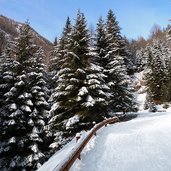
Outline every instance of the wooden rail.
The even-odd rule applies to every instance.
[[[106,124],[112,124],[119,121],[119,118],[118,117],[114,117],[103,121],[95,126],[92,130],[80,145],[73,153],[67,161],[63,164],[59,170],[60,171],[68,171],[76,160],[77,158],[80,159],[81,159],[81,155],[80,157],[82,151],[88,142],[89,142],[93,135],[96,135],[96,133],[101,127],[106,126],[108,125]]]

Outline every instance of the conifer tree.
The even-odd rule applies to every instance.
[[[88,89],[84,86],[84,82],[86,79],[86,74],[85,69],[88,62],[88,51],[89,53],[88,46],[88,31],[86,28],[86,24],[84,16],[81,12],[78,12],[75,24],[71,35],[69,35],[68,44],[66,47],[67,52],[60,70],[58,73],[59,78],[57,84],[57,88],[56,86],[54,98],[56,102],[52,108],[50,114],[54,116],[52,118],[50,121],[51,126],[56,126],[56,130],[62,131],[63,137],[64,137],[66,133],[68,137],[69,128],[70,130],[72,129],[70,124],[68,124],[69,122],[69,118],[76,116],[75,123],[79,122],[79,118],[78,114],[82,114],[82,110],[83,106],[81,106],[81,101],[85,93],[87,93]],[[80,129],[78,123],[77,125],[77,129]],[[78,98],[78,95],[81,95],[82,97]],[[70,136],[72,136],[71,134],[70,132]]]
[[[44,115],[47,104],[45,97],[43,88],[44,82],[42,77],[41,68],[36,57],[38,52],[37,48],[34,44],[31,37],[30,27],[27,23],[20,27],[20,33],[18,38],[16,41],[15,52],[14,50],[13,54],[16,58],[14,69],[14,73],[15,77],[13,85],[9,91],[5,95],[5,106],[3,111],[2,139],[3,143],[2,144],[0,153],[1,159],[0,164],[3,170],[30,170],[38,168],[43,161],[44,156],[43,151],[43,145],[44,127],[45,123],[44,119]],[[39,52],[39,57],[41,56]]]
[[[105,25],[103,20],[102,17],[100,17],[97,24],[97,29],[95,49],[96,49],[96,58],[94,58],[96,63],[101,67],[101,73],[105,74],[104,75],[104,83],[105,91],[104,89],[106,96],[107,94],[106,103],[107,105],[105,111],[106,109],[106,115],[107,113],[107,106],[110,104],[108,104],[111,97],[111,94],[110,89],[107,83],[108,77],[108,72],[106,67],[108,64],[107,51],[108,43],[106,34]]]
[[[106,57],[107,51],[107,41],[105,29],[105,25],[103,20],[101,16],[98,21],[97,27],[96,42],[95,47],[96,45],[96,51],[99,57],[99,60],[98,60],[100,67],[101,65],[104,69],[105,67],[106,66],[108,61],[107,61],[105,57]]]
[[[55,37],[53,45],[56,46],[58,44],[58,40],[57,37]]]
[[[65,77],[69,78],[68,77],[70,72],[70,63],[68,56],[68,50],[70,46],[71,36],[72,27],[71,24],[69,17],[68,17],[63,31],[61,39],[59,40],[58,45],[54,48],[53,52],[54,54],[54,64],[53,62],[54,68],[54,73],[53,82],[54,86],[52,92],[52,94],[50,100],[52,104],[52,108],[49,114],[49,122],[47,126],[46,127],[46,131],[48,132],[48,136],[52,144],[49,146],[53,149],[50,152],[50,154],[55,152],[56,148],[57,149],[67,141],[66,139],[62,140],[63,131],[61,131],[61,129],[63,130],[61,125],[62,125],[61,121],[65,119],[62,117],[66,115],[64,115],[59,114],[65,112],[65,106],[63,110],[59,109],[56,112],[58,106],[58,102],[59,100],[63,101],[67,99],[62,99],[62,100],[58,98],[58,94],[62,94],[62,93],[67,90],[61,88],[64,88],[67,83],[65,82],[66,78]]]
[[[165,101],[169,101],[170,99],[169,90],[170,92],[170,62],[171,60],[170,55],[171,55],[167,48],[166,49],[166,45],[159,40],[155,40],[155,41],[152,46],[148,48],[149,52],[149,69],[145,76],[147,81],[147,85],[148,89],[147,90],[149,97],[150,101],[154,101],[158,103],[161,103]]]
[[[11,51],[9,44],[8,43],[4,51],[0,57],[0,109],[3,105],[4,101],[4,94],[9,91],[12,85],[11,85],[13,81],[14,77],[14,73],[12,71],[14,67],[13,61],[15,60],[12,58]]]
[[[120,33],[120,29],[118,25],[118,21],[116,21],[116,18],[112,11],[113,10],[109,10],[107,17],[106,26],[107,47],[107,55],[105,56],[108,61],[106,68],[108,76],[107,80],[112,96],[112,98],[110,98],[110,110],[117,112],[118,111],[133,110],[135,103],[133,99],[133,95],[131,91],[132,91],[129,87],[129,78],[127,74],[125,63],[124,59],[126,54],[124,47],[122,43],[122,39]]]
[[[104,109],[106,105],[105,99],[106,95],[103,89],[105,89],[104,82],[104,74],[100,72],[102,72],[102,68],[91,62],[96,60],[97,55],[94,51],[90,46],[90,37],[86,25],[86,21],[83,13],[79,11],[77,15],[76,21],[74,26],[72,30],[72,35],[69,34],[66,40],[68,42],[65,47],[66,52],[64,57],[64,61],[58,73],[57,73],[59,78],[57,82],[57,87],[55,88],[54,99],[55,102],[50,112],[50,118],[48,129],[51,129],[51,132],[55,133],[55,142],[51,146],[57,148],[67,141],[71,137],[77,132],[85,128],[90,128],[92,125],[92,121],[99,121],[103,119],[104,113]],[[60,140],[62,136],[63,141]]]
[[[12,88],[14,80],[15,80],[15,76],[13,71],[14,67],[14,60],[10,52],[11,50],[9,45],[8,43],[4,51],[0,57],[0,146],[4,144],[3,139],[3,134],[2,136],[3,130],[3,126],[4,118],[6,117],[6,113],[3,112],[5,107],[5,98],[4,94],[5,94]]]
[[[54,43],[53,50],[51,52],[50,57],[49,72],[50,70],[51,84],[52,91],[53,93],[53,89],[57,86],[58,74],[57,74],[63,64],[65,60],[66,52],[66,47],[68,43],[68,36],[70,36],[72,28],[71,22],[69,16],[66,21],[65,27],[64,27],[61,38],[59,40],[55,45]],[[51,101],[53,97],[49,100]]]
[[[59,41],[58,41],[55,39],[56,40],[54,46],[53,50],[51,52],[50,69],[50,71],[52,71],[56,74],[59,70],[61,65],[62,65],[64,58],[65,50],[68,39],[69,38],[67,38],[69,34],[71,34],[72,27],[71,22],[69,17],[67,17],[66,23],[62,33],[61,39],[60,37]]]

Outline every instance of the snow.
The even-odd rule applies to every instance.
[[[57,142],[53,142],[55,143],[52,143],[49,147],[53,149],[54,148],[55,148],[59,146]]]
[[[70,55],[74,57],[75,58],[80,59],[76,54],[72,52],[68,52],[68,55]]]
[[[31,112],[31,111],[30,107],[26,105],[22,105],[20,108],[22,109],[20,110],[27,112]]]
[[[73,126],[75,124],[79,122],[79,118],[81,118],[77,115],[74,116],[70,118],[69,119],[66,124],[66,130]]]
[[[69,85],[64,89],[67,90],[73,90],[74,88],[74,86],[73,85]]]
[[[56,104],[55,102],[52,106],[50,111],[48,112],[51,113],[59,108],[59,106],[60,106],[58,102]]]
[[[71,78],[70,81],[76,83],[80,82],[79,81],[79,80],[75,78]]]
[[[32,119],[31,118],[28,122],[29,125],[34,126],[34,123]]]
[[[84,106],[89,107],[94,106],[95,102],[95,100],[89,95],[88,94],[86,101],[88,102],[83,103]]]
[[[70,142],[67,144],[60,150],[56,153],[46,162],[36,171],[59,171],[60,166],[63,164],[78,147],[83,141],[87,135],[89,133],[84,131],[79,134],[81,134],[81,138],[76,142],[76,138],[75,138]]]
[[[139,107],[139,111],[143,111],[144,110],[144,106],[146,99],[146,94],[147,96],[146,90],[146,86],[142,85],[142,83],[141,83],[143,79],[144,73],[144,71],[137,73],[134,75],[134,79],[133,82],[134,80],[134,85],[138,86],[140,87],[138,91],[135,93],[137,101]]]
[[[15,83],[15,86],[21,86],[25,84],[23,81],[19,81],[18,83]]]
[[[146,93],[142,93],[144,94],[139,94],[137,97],[137,101],[139,106],[139,110],[141,111],[145,110],[143,109],[144,107],[144,105],[146,97]]]
[[[102,68],[99,66],[91,63],[91,70],[94,71],[99,71],[100,72]]]
[[[16,142],[16,138],[15,137],[11,137],[9,140],[9,143],[15,143]]]
[[[25,99],[24,95],[21,95],[17,98],[20,99]]]
[[[8,125],[15,125],[16,123],[14,119],[7,121]]]
[[[25,98],[31,98],[33,96],[29,93],[26,92],[23,94]]]
[[[81,134],[80,136],[80,133],[76,133],[76,137],[75,135],[76,138],[80,138]]]
[[[86,87],[82,87],[79,91],[78,96],[82,96],[88,93],[88,91]]]
[[[31,100],[27,100],[25,103],[27,104],[25,105],[32,106],[33,106],[33,104]]]
[[[141,171],[157,171],[161,170],[166,171],[170,171],[171,165],[170,161],[171,155],[171,107],[166,112],[162,112],[150,113],[141,112],[137,118],[126,122],[115,123],[115,124],[104,127],[97,132],[97,136],[94,136],[84,149],[81,154],[81,160],[77,160],[69,171],[92,171],[96,170],[101,171],[111,171],[115,170],[120,171],[128,171],[132,170]],[[77,144],[75,139],[74,139],[55,154],[37,170],[40,171],[55,171],[59,170],[60,166],[64,163],[83,140],[88,133],[81,133],[81,138]]]
[[[83,73],[81,74],[85,74],[85,71],[82,69],[78,68],[77,71],[78,72]]]
[[[101,82],[96,79],[90,79],[89,81],[88,79],[88,84],[101,84],[99,83]]]
[[[37,144],[35,144],[31,146],[31,150],[36,153],[38,152],[38,149]]]
[[[17,108],[16,104],[14,103],[10,105],[9,108],[10,111],[15,111]]]
[[[112,170],[121,171],[170,171],[171,165],[170,161],[171,155],[171,107],[167,109],[163,109],[162,105],[156,105],[158,112],[152,113],[148,112],[143,109],[146,97],[146,93],[144,91],[137,94],[137,100],[139,104],[140,110],[138,113],[138,117],[129,121],[125,122],[120,122],[104,127],[97,132],[97,136],[94,136],[87,145],[86,145],[81,154],[81,160],[77,159],[69,171],[114,171]],[[78,146],[85,138],[88,133],[81,134],[81,138],[77,144],[75,138],[54,155],[37,170],[39,171],[58,171],[64,162],[68,159]],[[138,73],[137,78],[142,81],[143,73]],[[75,135],[78,136],[79,132]]]
[[[120,171],[134,171],[132,170],[141,171],[157,171],[161,170],[166,171],[170,171],[171,165],[170,161],[171,155],[171,117],[171,112],[163,112],[161,113],[143,113],[137,118],[127,122],[112,124],[114,125],[110,125],[106,128],[99,130],[96,137],[93,138],[83,151],[81,155],[81,160],[77,160],[70,170],[71,171],[92,171],[96,170],[101,171],[111,171],[115,170]]]

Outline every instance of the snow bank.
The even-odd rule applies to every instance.
[[[46,162],[36,171],[59,171],[60,167],[64,164],[73,153],[84,140],[89,132],[86,132],[84,131],[79,134],[81,134],[81,138],[76,142],[76,138],[75,138],[70,142],[64,146],[61,150],[57,151],[57,153],[56,153]]]
[[[113,125],[110,125],[106,128],[99,131],[97,135],[87,146],[83,151],[81,155],[81,160],[77,160],[72,167],[70,171],[96,171],[94,170],[103,171],[114,171],[112,170],[121,171],[170,171],[171,165],[170,159],[171,157],[171,108],[169,108],[166,112],[146,113],[142,114],[137,118],[130,121],[121,123],[117,123]]]

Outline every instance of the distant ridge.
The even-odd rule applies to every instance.
[[[25,23],[18,22],[5,16],[1,15],[0,16],[0,53],[1,53],[7,41],[8,40],[12,40],[16,37],[17,37],[19,33],[19,28]],[[42,47],[44,51],[46,56],[44,60],[46,65],[49,61],[49,52],[51,51],[53,44],[48,40],[42,36],[36,31],[31,27],[33,38],[35,42],[38,46],[42,46]]]

